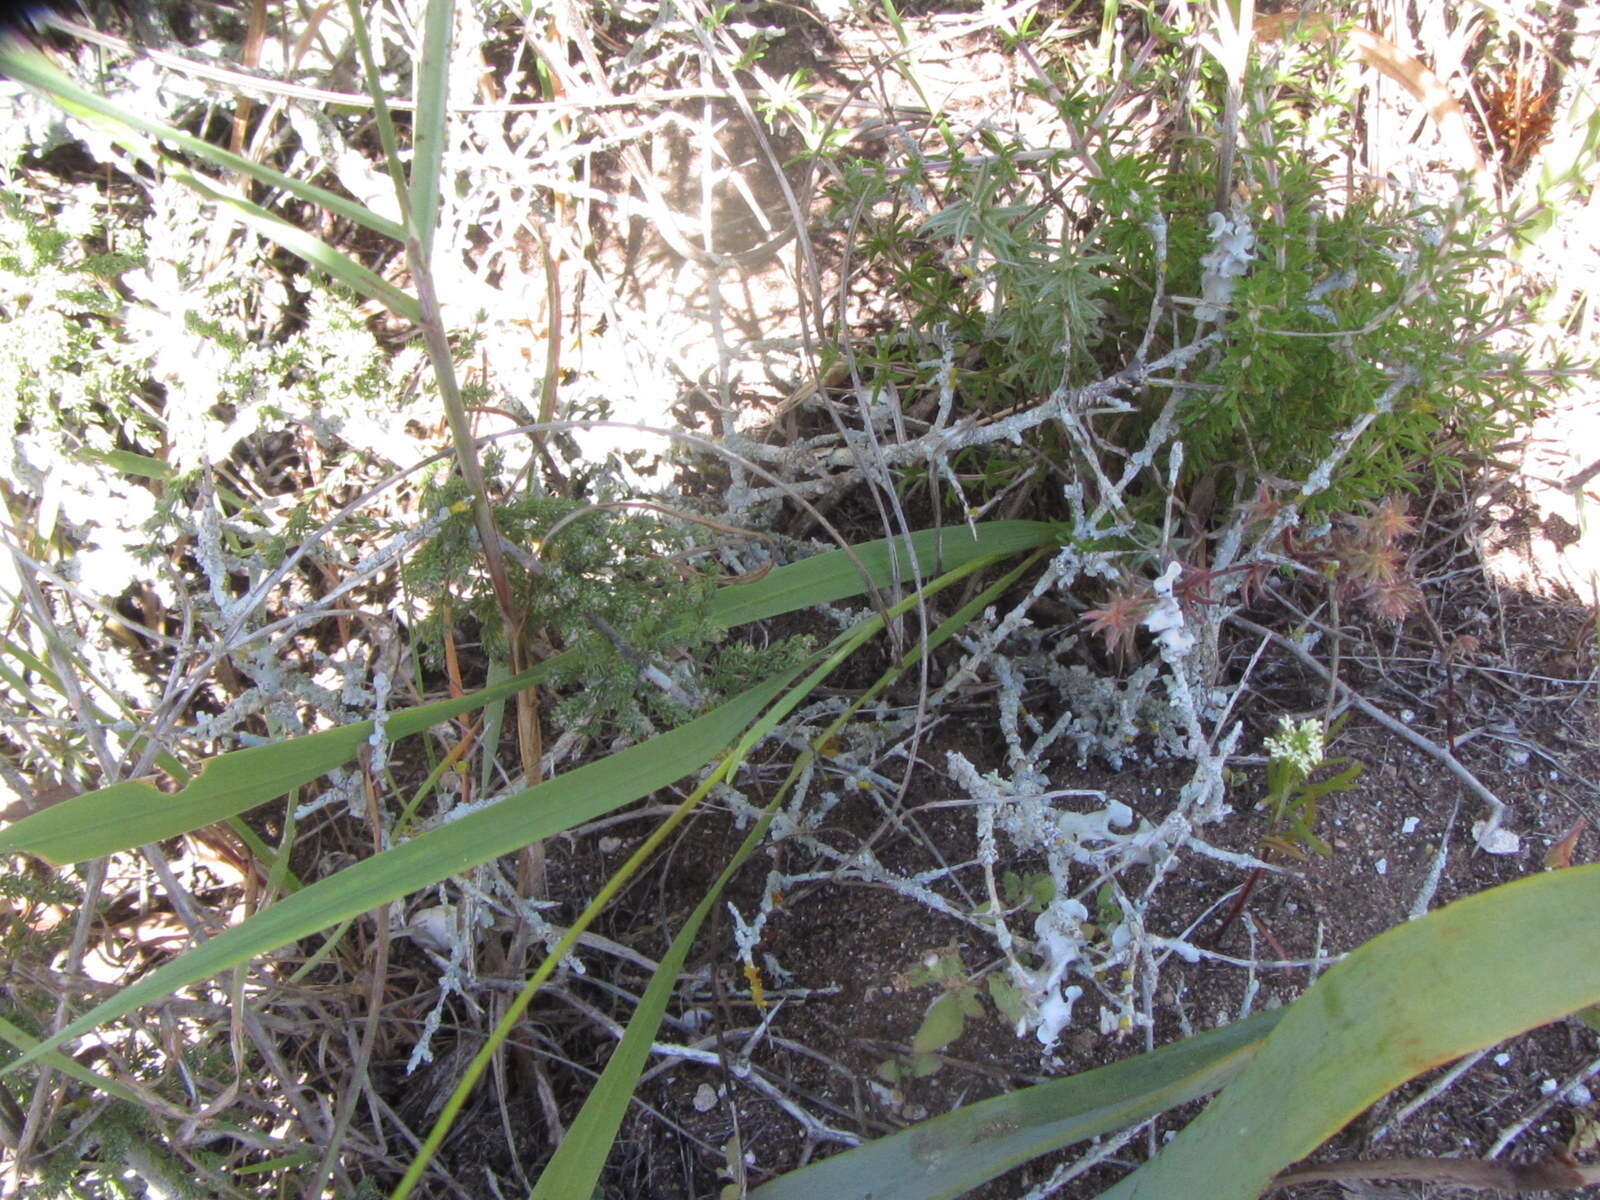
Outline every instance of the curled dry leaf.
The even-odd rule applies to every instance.
[[[1573,861],[1573,856],[1578,840],[1586,829],[1588,824],[1587,818],[1581,817],[1566,834],[1546,851],[1543,862],[1546,868],[1555,869],[1570,867]]]

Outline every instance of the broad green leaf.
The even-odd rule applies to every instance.
[[[416,79],[417,106],[414,117],[410,195],[412,228],[420,247],[423,263],[429,262],[438,217],[448,114],[447,108],[451,42],[454,17],[454,0],[427,0],[422,52],[417,66]]]
[[[926,1053],[942,1049],[956,1040],[964,1030],[965,1014],[958,995],[954,993],[946,993],[935,1000],[927,1011],[923,1020],[913,1037],[912,1048],[914,1053]]]
[[[144,781],[124,782],[89,792],[29,816],[0,831],[0,853],[32,853],[56,864],[80,861],[172,837],[247,811],[354,759],[375,729],[366,721],[283,742],[220,754],[205,763],[192,783],[171,795]],[[709,618],[721,625],[735,625],[862,593],[865,587],[853,563],[840,551],[830,551],[772,571],[760,581],[719,590],[711,601]],[[924,573],[941,564],[947,569],[990,556],[1054,543],[1055,527],[1043,523],[1010,521],[979,525],[977,539],[964,527],[916,533],[911,542]],[[385,721],[385,736],[391,741],[420,732],[441,721],[509,697],[545,678],[565,656],[470,695],[395,713]],[[853,548],[877,586],[886,586],[891,577],[888,543],[880,540]]]
[[[1014,1025],[1024,1018],[1024,1006],[1021,992],[1007,974],[997,971],[990,974],[986,980],[991,1001],[1002,1017],[1009,1023]]]
[[[242,173],[271,188],[283,190],[375,232],[402,241],[406,235],[403,227],[358,203],[235,154],[178,129],[143,118],[88,91],[52,66],[41,54],[11,41],[0,42],[0,73],[47,95],[70,114],[81,117],[90,115],[112,125],[134,130],[169,144],[235,172]]]
[[[924,1053],[910,1054],[905,1061],[907,1070],[911,1078],[927,1078],[939,1072],[944,1067],[944,1061],[936,1053]]]
[[[1203,1196],[1204,1200],[1254,1200],[1277,1172],[1307,1155],[1372,1103],[1423,1071],[1586,1007],[1600,997],[1600,864],[1532,876],[1472,896],[1380,935],[1330,969],[1290,1007],[1249,1065],[1157,1158],[1101,1195],[1101,1200],[1168,1200],[1176,1196]]]
[[[1595,1032],[1600,1034],[1600,1004],[1587,1006],[1574,1014],[1576,1018]]]
[[[1017,1165],[1077,1141],[1112,1131],[1201,1096],[1239,1076],[1159,1158],[1101,1196],[1101,1200],[1167,1200],[1178,1195],[1203,1200],[1253,1199],[1278,1171],[1308,1153],[1378,1097],[1422,1071],[1583,1007],[1600,994],[1600,939],[1591,916],[1600,898],[1600,865],[1535,877],[1485,892],[1379,936],[1334,967],[1294,1005],[1100,1069],[974,1104],[781,1177],[752,1191],[753,1200],[939,1200],[960,1195]]]
[[[974,1103],[772,1180],[750,1192],[753,1200],[937,1200],[959,1196],[1010,1169],[1050,1151],[1127,1126],[1212,1092],[1239,1071],[1285,1010],[1264,1013],[1149,1053],[1066,1078]],[[1171,1197],[1195,1196],[1193,1189],[1179,1189]]]
[[[335,924],[599,816],[695,772],[727,748],[800,673],[799,666],[744,693],[683,726],[504,799],[307,886],[126,987],[5,1067],[0,1075],[7,1074],[47,1052],[137,1008]]]

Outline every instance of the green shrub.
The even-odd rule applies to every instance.
[[[1339,161],[1351,151],[1336,138],[1311,148],[1309,125],[1327,122],[1283,101],[1249,113],[1241,137],[1241,177],[1227,214],[1212,210],[1215,170],[1207,145],[1094,122],[1100,97],[1058,100],[1064,133],[1051,149],[990,131],[935,164],[859,159],[846,165],[833,192],[836,213],[861,213],[860,251],[869,270],[886,279],[910,337],[879,336],[859,358],[873,388],[932,389],[941,338],[957,346],[957,404],[980,417],[1058,397],[1211,336],[1185,372],[1150,382],[1124,415],[1100,418],[1096,428],[1124,448],[1142,445],[1168,396],[1177,393],[1175,432],[1184,444],[1182,484],[1217,475],[1221,501],[1248,501],[1259,480],[1307,480],[1348,430],[1369,417],[1399,370],[1413,379],[1375,419],[1306,511],[1312,519],[1408,488],[1419,468],[1446,472],[1488,452],[1539,405],[1539,392],[1519,356],[1496,347],[1511,314],[1481,283],[1498,252],[1478,208],[1348,191]],[[1283,82],[1253,71],[1246,92],[1263,97]],[[1303,62],[1286,83],[1310,86]]]

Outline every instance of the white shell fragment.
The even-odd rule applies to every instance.
[[[1499,855],[1509,855],[1518,853],[1520,849],[1520,837],[1511,831],[1498,827],[1490,828],[1487,821],[1481,820],[1474,823],[1472,829],[1474,840],[1480,849],[1487,853]]]

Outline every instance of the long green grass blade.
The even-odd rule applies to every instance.
[[[412,230],[419,243],[424,263],[430,261],[434,233],[438,218],[444,153],[447,133],[449,65],[454,16],[454,0],[427,0],[422,52],[417,70],[416,87],[417,106],[413,126],[413,153],[410,184]]]
[[[347,0],[347,8],[351,21],[351,30],[363,68],[367,89],[374,106],[374,115],[385,160],[385,165],[395,189],[397,204],[404,223],[410,221],[410,197],[400,157],[395,129],[372,48],[367,19],[359,0]]]
[[[125,988],[0,1070],[4,1075],[96,1027],[174,992],[386,903],[610,811],[695,772],[731,744],[799,672],[799,667],[749,690],[688,724],[511,796],[307,886]]]
[[[119,473],[137,478],[164,480],[172,477],[173,469],[160,459],[131,451],[114,449],[107,451],[88,449],[79,452],[81,458],[101,463]]]
[[[883,539],[852,547],[856,558],[868,571],[875,587],[888,587],[894,578],[893,564],[897,558],[901,579],[912,580],[911,562],[913,555],[923,578],[931,577],[979,558],[1000,554],[1019,553],[1061,542],[1061,526],[1043,522],[1012,520],[977,524],[975,537],[966,525],[919,531],[911,535],[909,549],[905,538]],[[719,590],[713,601],[711,617],[723,625],[736,625],[858,595],[866,590],[859,569],[843,551],[830,551],[772,571],[754,583]]]
[[[231,210],[238,219],[365,297],[377,300],[398,316],[413,322],[421,321],[421,309],[413,297],[305,230],[278,217],[259,205],[220,188],[216,183],[176,163],[169,163],[164,166],[168,174],[225,209]]]
[[[118,1080],[99,1074],[59,1051],[49,1051],[40,1054],[42,1063],[56,1071],[142,1108],[143,1104],[140,1096]],[[28,1051],[38,1046],[38,1039],[5,1019],[0,1017],[0,1037],[19,1050]]]
[[[391,1198],[406,1200],[450,1130],[470,1092],[556,964],[575,946],[578,938],[707,795],[759,742],[830,674],[883,628],[883,617],[872,616],[835,639],[808,676],[779,699],[744,735],[715,771],[705,774],[696,788],[604,884],[532,974],[467,1067]],[[802,768],[796,764],[711,892],[710,900],[700,906],[676,938],[665,965],[659,965],[612,1059],[541,1177],[539,1195],[556,1200],[587,1197],[602,1170],[686,954],[703,917],[732,874],[758,844]],[[943,624],[929,639],[935,645],[966,625],[980,608],[1032,566],[1042,551],[1035,552]],[[825,739],[915,660],[920,651],[914,651],[840,715],[819,740]],[[929,592],[941,590],[1005,556],[976,559],[929,584]],[[895,607],[906,612],[918,602],[911,596]]]
[[[378,300],[401,318],[420,322],[421,310],[414,298],[299,226],[285,220],[176,159],[159,160],[165,173],[231,213],[244,223],[367,298]],[[75,89],[74,98],[53,97],[65,110],[102,125],[110,125],[110,135],[135,156],[147,161],[158,160],[152,148],[137,136],[154,128],[159,131],[149,136],[165,137],[165,129],[101,103],[92,113],[86,111],[80,97],[95,98],[83,89]],[[10,51],[0,44],[0,72]],[[260,167],[270,175],[291,183],[290,178]],[[175,131],[198,146],[210,145]],[[76,87],[62,77],[62,86]],[[326,198],[339,199],[316,188]],[[340,202],[339,207],[350,208],[349,202]],[[388,223],[396,231],[401,227]]]
[[[248,748],[217,756],[205,764],[193,781],[176,794],[164,794],[148,781],[127,781],[89,792],[33,814],[0,831],[0,853],[32,853],[56,865],[80,861],[158,841],[219,821],[271,800],[353,759],[375,730],[374,722],[364,721],[287,741]],[[392,740],[419,733],[436,724],[532,686],[551,672],[555,659],[479,692],[395,713],[385,721],[385,735]]]
[[[1380,1097],[1423,1071],[1600,1001],[1600,864],[1544,873],[1482,892],[1378,936],[1329,970],[1291,1007],[1243,1072],[1157,1158],[1101,1195],[1101,1200],[1167,1200],[1178,1195],[1203,1200],[1253,1200],[1280,1170],[1305,1156]]]
[[[530,1200],[587,1200],[592,1196],[643,1067],[701,925],[740,866],[765,836],[771,818],[771,810],[753,827],[731,861],[687,919],[659,963],[619,1043],[578,1118],[568,1130],[530,1193]]]
[[[281,189],[366,228],[401,242],[405,237],[405,228],[359,203],[250,160],[173,127],[150,121],[115,105],[78,85],[51,65],[41,54],[11,41],[0,42],[0,73],[44,94],[73,115],[137,131],[228,169],[249,176],[267,187]]]
[[[368,720],[283,742],[225,753],[209,760],[187,787],[170,795],[143,781],[123,782],[83,794],[29,816],[0,831],[0,853],[31,853],[55,864],[80,861],[158,841],[231,817],[274,799],[354,759],[375,729]],[[719,590],[712,599],[709,616],[715,623],[732,626],[860,594],[866,588],[853,562],[841,551],[831,551],[772,571],[760,581]],[[964,527],[915,533],[911,544],[923,571],[953,568],[982,557],[1055,544],[1056,527],[1041,522],[1009,521],[979,525],[977,538]],[[418,733],[437,723],[506,698],[542,680],[563,660],[564,656],[472,694],[395,713],[385,722],[385,734],[391,741]],[[867,568],[875,586],[886,586],[892,576],[888,541],[874,541],[855,548],[856,558]],[[908,571],[906,546],[899,546],[903,573]]]
[[[1125,1127],[1212,1092],[1237,1075],[1287,1010],[1259,1013],[1243,1021],[1111,1065],[971,1104],[785,1175],[752,1190],[751,1200],[940,1200],[961,1195],[1012,1168],[1048,1152]],[[1184,1190],[1171,1195],[1199,1198],[1196,1190]]]

